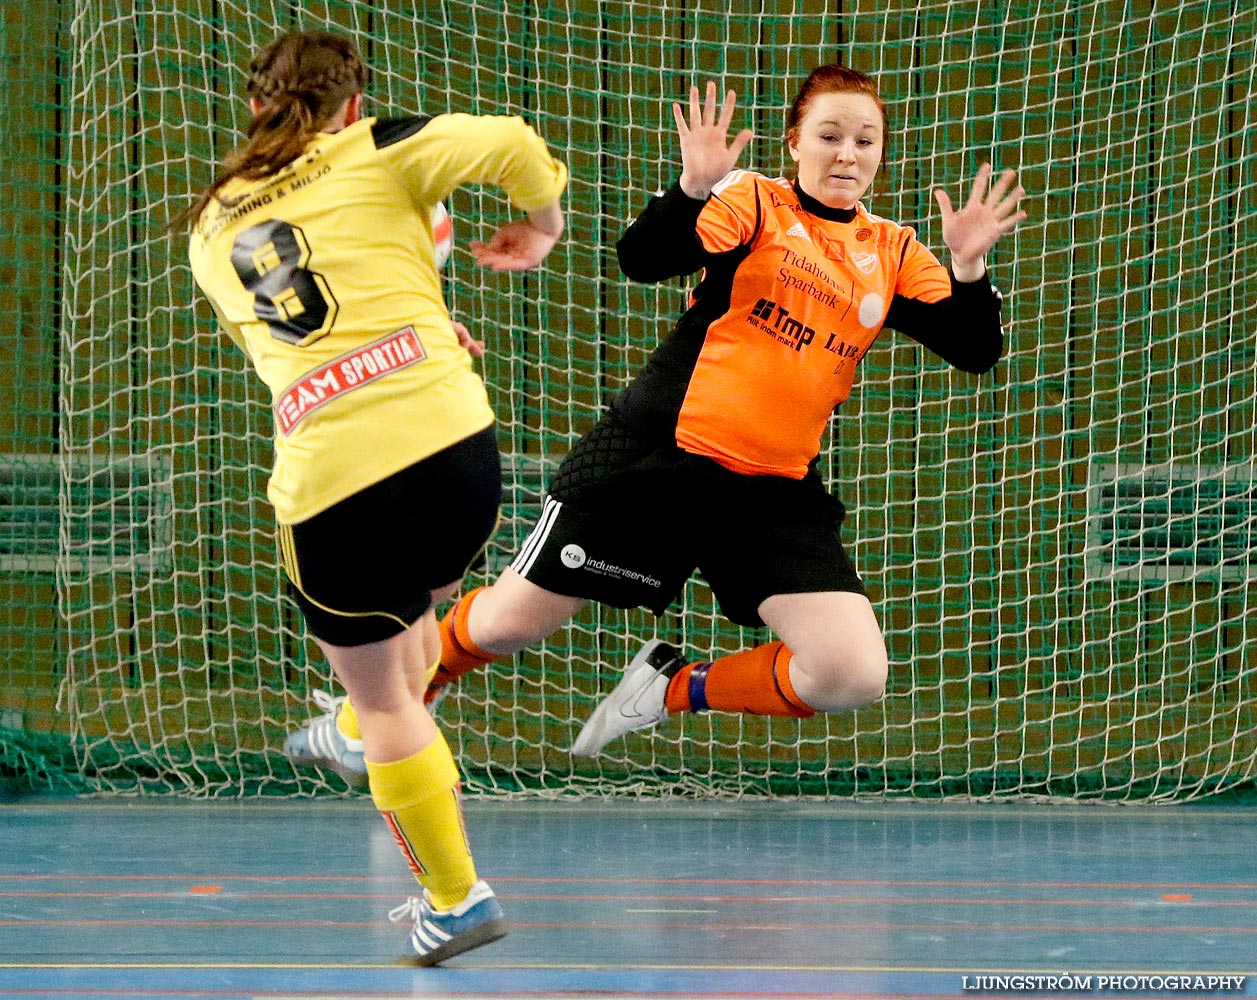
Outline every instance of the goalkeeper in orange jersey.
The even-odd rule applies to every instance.
[[[685,314],[596,426],[577,442],[552,479],[540,520],[509,567],[491,587],[466,594],[442,620],[442,681],[536,642],[559,628],[589,600],[663,613],[697,567],[728,619],[742,626],[769,626],[778,640],[704,663],[659,640],[648,642],[576,737],[573,754],[595,755],[612,739],[683,712],[718,711],[801,717],[858,707],[882,696],[888,673],[888,653],[874,609],[840,539],[844,505],[826,489],[817,467],[822,438],[832,412],[850,393],[857,366],[885,326],[900,331],[966,373],[988,372],[1004,352],[999,295],[988,279],[984,258],[998,240],[1025,218],[1014,172],[981,167],[964,204],[954,209],[946,193],[935,191],[950,268],[918,241],[913,230],[870,213],[861,202],[880,165],[888,136],[886,109],[871,78],[844,66],[823,64],[807,77],[786,115],[786,139],[796,176],[776,179],[734,167],[752,133],[729,134],[736,98],[730,91],[719,104],[714,83],[674,107],[683,169],[671,189],[653,198],[616,244],[621,268],[632,280],[655,282],[702,271]]]
[[[553,476],[540,519],[510,566],[492,585],[465,594],[441,620],[442,657],[433,687],[539,641],[566,623],[588,601],[665,611],[696,568],[706,578],[725,616],[738,625],[770,627],[778,640],[705,663],[658,639],[647,642],[578,734],[572,753],[596,755],[610,740],[682,712],[722,711],[798,717],[854,708],[880,698],[887,680],[888,657],[878,618],[839,536],[845,508],[826,488],[817,469],[822,437],[833,409],[849,396],[857,366],[884,327],[902,332],[964,372],[979,374],[994,368],[1004,349],[999,295],[988,279],[984,255],[1024,218],[1014,172],[981,167],[963,207],[936,191],[951,267],[946,267],[905,227],[870,213],[861,202],[881,163],[889,128],[884,104],[869,76],[838,65],[823,65],[807,77],[786,116],[786,143],[797,170],[789,180],[733,168],[752,133],[729,134],[736,97],[691,89],[688,109],[673,105],[683,159],[681,175],[671,189],[653,198],[616,244],[621,268],[630,279],[653,282],[702,271],[685,314],[596,426],[578,441]]]
[[[397,118],[362,117],[364,68],[351,41],[324,32],[290,32],[255,55],[246,92],[253,115],[246,145],[231,156],[193,210],[192,271],[224,330],[244,351],[271,392],[275,415],[274,465],[267,492],[277,515],[284,568],[305,621],[353,703],[321,730],[358,741],[371,794],[423,890],[393,914],[413,919],[413,962],[433,964],[506,934],[502,910],[490,887],[477,877],[460,813],[458,771],[448,746],[422,701],[441,648],[433,605],[453,594],[496,524],[501,489],[499,456],[487,394],[467,352],[476,345],[450,318],[442,297],[433,239],[433,212],[459,184],[498,185],[527,219],[503,225],[488,241],[470,246],[479,264],[499,270],[538,266],[561,236],[567,171],[528,124],[516,117],[451,114]]]

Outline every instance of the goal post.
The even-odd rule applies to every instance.
[[[333,685],[284,588],[265,489],[272,419],[261,385],[213,324],[186,265],[186,239],[167,227],[243,132],[242,69],[250,53],[285,28],[327,26],[354,36],[370,68],[366,113],[522,113],[571,169],[566,236],[539,272],[499,275],[476,268],[466,247],[510,214],[497,191],[460,190],[449,200],[456,241],[445,284],[453,313],[490,345],[482,367],[500,425],[507,496],[481,584],[507,563],[536,516],[549,470],[638,368],[684,307],[688,282],[635,286],[619,275],[611,246],[627,220],[680,171],[669,102],[709,77],[739,92],[738,123],[756,130],[742,164],[775,176],[785,171],[784,113],[804,74],[833,58],[875,75],[888,105],[892,138],[868,208],[910,226],[943,256],[933,186],[962,198],[982,161],[1018,169],[1030,218],[990,254],[990,272],[1005,296],[1006,359],[982,378],[960,374],[891,330],[870,350],[822,453],[822,470],[850,511],[844,534],[886,633],[892,669],[886,698],[862,710],[800,720],[696,714],[614,743],[595,761],[573,761],[565,748],[642,640],[661,634],[700,657],[764,641],[768,633],[729,626],[698,577],[664,618],[592,606],[545,644],[461,681],[438,713],[473,792],[507,795],[775,795],[1182,800],[1252,788],[1257,765],[1257,280],[1257,10],[1223,0],[991,4],[970,0],[744,3],[563,0],[526,5],[452,1],[393,10],[366,1],[126,3],[85,0],[38,40],[57,52],[41,78],[52,97],[29,127],[4,108],[15,170],[3,172],[21,226],[2,246],[7,310],[30,318],[33,332],[0,347],[0,579],[6,659],[0,670],[0,788],[207,796],[348,794],[337,778],[292,771],[280,752],[285,734],[310,716],[310,691]],[[0,23],[7,54],[33,38],[18,11]]]

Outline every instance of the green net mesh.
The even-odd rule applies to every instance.
[[[483,369],[501,425],[509,492],[487,577],[507,562],[538,510],[547,471],[638,367],[684,305],[685,283],[633,287],[620,276],[610,249],[623,224],[680,169],[668,101],[711,76],[740,93],[740,120],[758,133],[743,164],[773,175],[784,170],[783,113],[808,68],[835,57],[875,75],[888,102],[894,139],[867,204],[943,249],[930,187],[943,184],[957,197],[982,160],[1019,169],[1031,217],[989,260],[1005,299],[1009,355],[991,377],[965,377],[891,332],[871,350],[822,460],[851,513],[845,534],[886,630],[892,665],[888,696],[864,710],[803,721],[698,714],[613,744],[599,760],[574,764],[565,747],[640,640],[659,633],[700,654],[737,649],[767,637],[723,623],[700,579],[665,618],[593,607],[544,645],[463,681],[439,711],[473,793],[1038,797],[1177,800],[1251,787],[1257,764],[1256,478],[1257,334],[1256,8],[1224,2],[981,3],[976,0],[854,0],[848,3],[623,2],[383,5],[363,2],[30,3],[0,14],[9,99],[0,103],[0,195],[15,223],[0,239],[0,307],[12,319],[0,355],[0,789],[197,795],[345,794],[338,779],[292,772],[279,751],[285,733],[308,718],[310,691],[332,683],[283,588],[265,487],[271,418],[261,387],[195,296],[182,239],[165,228],[243,130],[242,64],[280,29],[329,25],[353,34],[372,69],[368,113],[523,113],[571,167],[569,231],[541,272],[497,275],[476,269],[465,247],[510,214],[495,191],[463,190],[450,199],[457,243],[446,283],[453,313],[491,344]]]

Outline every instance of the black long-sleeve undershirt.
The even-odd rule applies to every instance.
[[[959,282],[950,271],[952,295],[932,303],[895,294],[883,325],[906,335],[958,369],[977,375],[992,369],[1003,354],[1004,340],[1000,319],[1001,296],[985,275],[972,282]],[[653,283],[694,273],[715,256],[705,250],[695,228],[705,201],[688,197],[677,182],[652,200],[616,243],[617,256],[622,272],[633,281]]]

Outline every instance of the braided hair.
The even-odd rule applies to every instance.
[[[246,95],[262,104],[247,130],[248,143],[226,158],[221,170],[187,215],[194,221],[225,184],[234,178],[257,179],[268,177],[299,156],[310,139],[335,115],[345,100],[362,91],[367,73],[351,40],[323,31],[293,31],[280,36],[255,55],[250,63]]]

